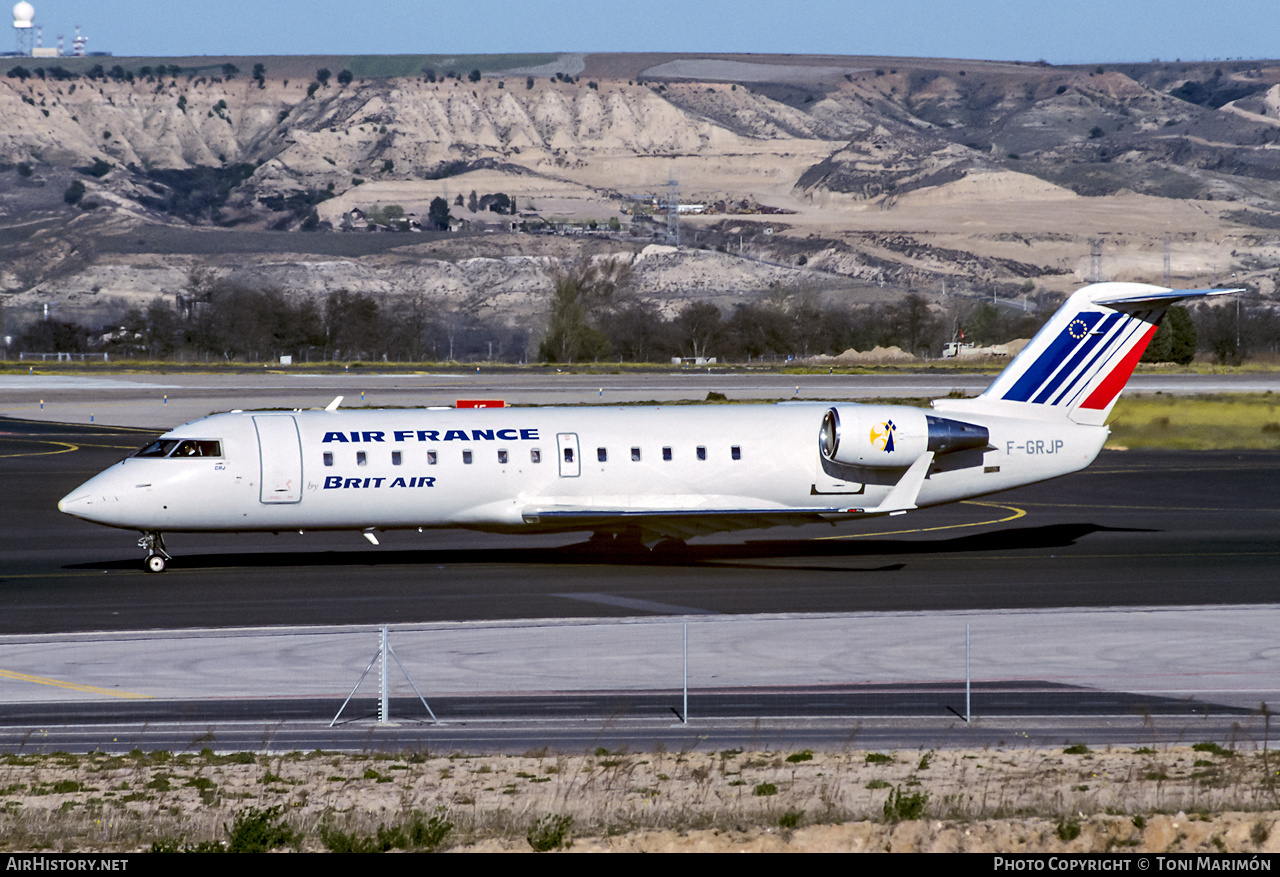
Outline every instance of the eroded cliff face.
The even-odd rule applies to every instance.
[[[58,78],[0,77],[0,290],[18,311],[52,301],[91,313],[105,302],[175,295],[193,267],[227,279],[321,295],[340,287],[386,295],[428,295],[452,307],[511,312],[513,321],[538,310],[556,261],[591,253],[633,258],[665,231],[665,217],[633,222],[632,197],[664,194],[674,178],[682,202],[728,205],[720,215],[685,218],[681,251],[636,266],[640,293],[672,307],[691,298],[729,302],[782,284],[844,290],[984,287],[1033,282],[1064,290],[1085,277],[1091,239],[1107,236],[1110,278],[1158,280],[1161,244],[1171,234],[1179,245],[1173,271],[1188,279],[1229,268],[1271,282],[1280,196],[1280,128],[1275,67],[1142,65],[1116,70],[920,60],[818,67],[808,79],[792,57],[784,82],[680,79],[591,78],[592,61],[579,78],[488,74],[478,81],[416,77],[317,82],[309,77],[197,74]],[[431,200],[444,196],[456,217],[502,231],[511,228],[456,202],[471,191],[509,193],[524,214],[575,222],[622,220],[615,238],[578,243],[519,235],[485,247],[407,235],[381,246],[339,246],[299,229],[338,227],[347,211],[394,203],[424,219]],[[200,231],[236,242],[191,242]],[[63,199],[77,183],[85,190],[74,206]],[[265,232],[256,251],[243,236]]]

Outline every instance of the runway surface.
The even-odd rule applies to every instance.
[[[735,401],[796,399],[857,400],[872,398],[936,398],[956,392],[974,396],[988,386],[995,375],[946,370],[866,375],[828,374],[783,374],[767,371],[717,368],[655,373],[599,374],[562,373],[555,369],[513,371],[479,367],[473,372],[446,374],[379,374],[366,367],[332,374],[298,374],[274,367],[259,374],[180,374],[44,375],[33,365],[31,375],[0,375],[0,416],[84,424],[92,423],[163,429],[213,413],[240,408],[321,408],[341,394],[345,407],[372,406],[397,407],[452,406],[458,398],[502,398],[510,404],[531,405],[621,404],[648,401],[703,401],[713,391]],[[1130,381],[1127,392],[1181,394],[1280,391],[1280,373],[1182,375],[1137,374]]]
[[[56,499],[153,435],[125,429],[0,420],[0,527],[0,690],[6,703],[0,748],[33,744],[22,736],[41,725],[51,748],[94,732],[101,743],[130,714],[154,736],[174,713],[211,723],[238,720],[242,741],[295,714],[319,747],[356,739],[354,727],[330,733],[319,718],[343,698],[373,654],[376,625],[391,624],[396,644],[452,719],[449,735],[469,730],[515,748],[552,733],[541,720],[558,717],[563,741],[610,728],[636,742],[682,734],[743,741],[761,721],[788,740],[837,740],[858,723],[895,715],[903,739],[936,740],[960,725],[964,624],[977,633],[983,726],[996,739],[1037,725],[1034,715],[1076,716],[1051,720],[1050,737],[1073,721],[1126,740],[1149,739],[1151,716],[1169,735],[1224,733],[1263,701],[1280,698],[1280,615],[1280,454],[1107,452],[1086,472],[982,500],[849,526],[754,531],[695,542],[678,562],[646,555],[604,556],[582,544],[585,536],[507,537],[453,531],[387,534],[377,549],[356,534],[171,536],[171,570],[160,577],[142,573],[135,534],[90,525],[58,514]],[[693,628],[694,723],[672,728],[680,702],[679,629]],[[314,625],[339,626],[350,639],[338,650],[301,645],[295,636],[320,636]],[[400,738],[379,730],[379,745],[403,745],[424,727],[413,725]],[[119,691],[146,694],[153,706],[120,706]],[[196,736],[181,725],[164,740]],[[399,700],[394,714],[412,714],[413,703]]]

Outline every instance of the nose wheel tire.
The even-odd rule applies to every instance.
[[[165,550],[162,533],[152,531],[144,532],[138,542],[138,547],[146,551],[144,566],[147,571],[153,573],[159,573],[164,571],[170,557]]]

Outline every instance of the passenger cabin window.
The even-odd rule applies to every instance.
[[[504,449],[499,449],[498,452],[498,462],[501,464],[508,464],[508,452]]]
[[[665,461],[670,461],[673,459],[672,455],[672,451],[671,447],[663,447],[662,452],[662,459]]]
[[[402,463],[402,452],[397,450],[398,451],[392,451],[391,456],[392,464],[395,466],[400,466]]]
[[[356,455],[357,466],[365,466],[367,463],[367,453],[364,451],[358,451]]]
[[[641,451],[639,447],[631,447],[631,460],[637,462],[641,460]]]
[[[732,459],[736,461],[741,459],[741,451],[740,446],[731,446],[731,455]]]
[[[699,461],[706,461],[706,448],[703,446],[698,446],[696,450],[696,456]]]
[[[602,447],[597,449],[598,462],[607,462],[607,450]]]
[[[437,451],[431,450],[427,452],[427,461],[428,465],[437,465]]]
[[[472,450],[464,450],[462,454],[463,462],[464,464],[469,465],[472,463]]]
[[[530,456],[531,462],[535,464],[540,463],[540,449],[534,448],[530,450]]]
[[[323,452],[323,462],[324,466],[329,467],[333,466],[333,452]]]

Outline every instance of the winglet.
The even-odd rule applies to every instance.
[[[324,409],[331,412],[337,410],[344,397],[345,396],[339,395]]]
[[[891,490],[882,503],[873,509],[867,509],[868,513],[880,514],[887,513],[900,513],[917,508],[916,501],[934,458],[934,452],[927,451],[913,463]]]

